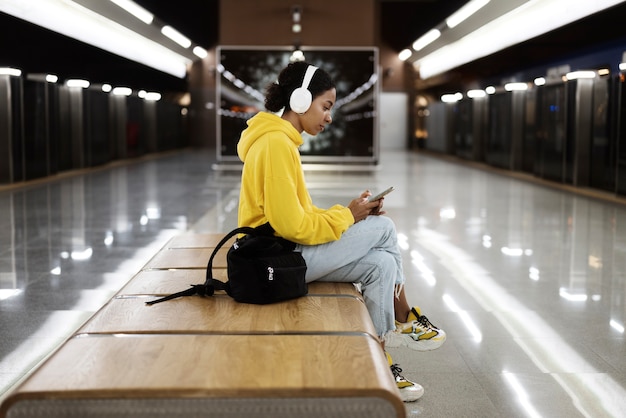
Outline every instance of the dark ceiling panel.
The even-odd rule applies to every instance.
[[[381,40],[387,44],[393,49],[398,52],[408,47],[417,39],[422,35],[442,22],[449,16],[465,4],[468,0],[407,0],[403,1],[381,1]]]
[[[138,4],[151,12],[160,20],[173,27],[178,30],[194,42],[208,49],[212,47],[217,43],[219,35],[219,0],[133,0]]]

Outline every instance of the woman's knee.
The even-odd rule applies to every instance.
[[[385,251],[371,250],[358,262],[364,266],[369,266],[369,272],[368,276],[370,281],[374,282],[382,280],[387,280],[391,283],[395,283],[394,279],[397,265],[394,256]]]

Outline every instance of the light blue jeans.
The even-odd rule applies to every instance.
[[[379,337],[384,338],[387,333],[395,329],[394,300],[396,288],[404,284],[404,278],[401,255],[399,251],[395,226],[390,218],[383,216],[368,216],[366,219],[353,225],[336,241],[318,245],[297,245],[296,250],[301,252],[307,264],[306,281],[350,282],[360,284],[365,303]]]

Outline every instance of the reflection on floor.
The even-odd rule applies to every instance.
[[[420,305],[432,322],[446,330],[449,339],[439,350],[424,353],[398,348],[391,352],[406,376],[425,386],[423,399],[407,405],[407,416],[524,417],[618,417],[626,412],[626,207],[412,152],[384,152],[379,169],[368,173],[307,172],[312,197],[319,207],[348,202],[366,188],[376,192],[392,185],[397,189],[385,199],[385,208],[398,227],[407,278],[406,290],[411,302]],[[239,175],[211,171],[212,156],[195,152],[183,152],[65,176],[20,187],[4,188],[0,193],[0,394],[5,393],[111,297],[169,238],[184,231],[224,232],[235,227]]]

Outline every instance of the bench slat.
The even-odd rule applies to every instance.
[[[107,403],[123,399],[144,399],[147,406],[164,398],[189,399],[272,399],[278,404],[300,398],[343,398],[357,404],[373,398],[385,404],[386,416],[404,417],[405,412],[380,345],[366,336],[308,335],[139,335],[122,337],[96,336],[71,339],[6,399],[3,412],[26,410],[41,401],[47,406],[41,416],[52,417],[63,416],[56,408],[72,408],[74,401],[79,407],[81,400],[98,399],[100,411],[106,410]],[[373,416],[366,410],[355,416]],[[179,411],[172,410],[170,416],[182,416]],[[66,401],[55,404],[54,400]]]
[[[305,297],[279,303],[266,305],[256,305],[240,303],[225,295],[216,295],[212,297],[185,297],[150,306],[144,304],[150,297],[113,298],[81,328],[77,333],[219,333],[223,334],[300,333],[366,333],[376,338],[376,333],[364,303],[356,298],[346,298],[315,296]]]

